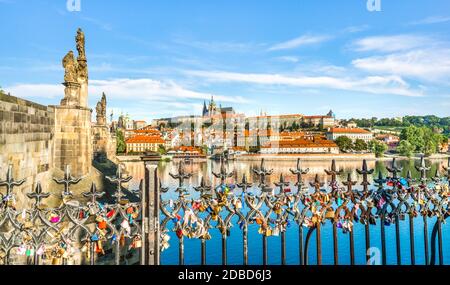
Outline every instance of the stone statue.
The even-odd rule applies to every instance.
[[[107,106],[106,96],[104,92],[102,95],[101,103],[102,107],[102,113],[101,113],[104,118],[106,119],[106,104]]]
[[[62,61],[62,64],[65,70],[64,81],[67,82],[77,82],[78,74],[78,65],[76,61],[75,60],[74,55],[72,51],[69,51]]]
[[[86,56],[85,45],[85,36],[82,30],[80,28],[77,30],[77,34],[75,38],[76,42],[76,47],[78,52],[78,56],[77,60],[78,64],[77,82],[81,85],[79,93],[78,100],[80,106],[87,107],[88,103],[88,68]]]
[[[76,47],[78,51],[79,57],[78,55],[78,60],[86,60],[85,45],[85,36],[83,31],[82,31],[80,27],[77,32],[76,39]]]
[[[96,112],[97,124],[99,124],[100,119],[101,121],[102,107],[101,102],[98,102],[96,106]]]
[[[106,125],[106,106],[107,102],[106,101],[106,97],[105,93],[103,93],[101,101],[98,102],[96,106],[96,111],[97,125]]]
[[[77,34],[75,38],[76,42],[76,48],[78,52],[78,56],[76,60],[74,54],[71,50],[63,59],[62,64],[65,70],[64,81],[63,85],[65,86],[65,96],[61,102],[61,105],[66,106],[79,106],[87,108],[88,106],[88,69],[85,50],[85,36],[81,29],[78,29]]]

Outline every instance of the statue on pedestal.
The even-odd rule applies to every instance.
[[[78,28],[77,34],[75,38],[76,42],[76,47],[78,52],[78,56],[77,60],[78,64],[78,76],[77,81],[80,85],[79,97],[78,99],[79,105],[83,107],[87,107],[88,103],[88,68],[86,56],[85,45],[85,36],[82,30]]]
[[[88,75],[87,66],[87,62],[85,48],[85,36],[83,31],[79,28],[77,32],[76,38],[76,46],[78,53],[78,59],[77,57],[78,65],[78,69],[79,77],[81,81],[86,81],[87,83]]]
[[[107,103],[106,101],[106,97],[105,93],[103,93],[101,101],[98,102],[96,107],[96,111],[97,125],[106,125],[106,107]]]
[[[78,99],[79,95],[80,85],[78,82],[78,64],[75,60],[73,52],[69,51],[63,59],[62,61],[62,65],[65,70],[64,81],[63,85],[65,86],[65,95],[61,102],[61,105],[68,106],[74,106],[78,104]]]
[[[78,65],[74,57],[73,51],[69,51],[63,59],[62,64],[65,70],[64,81],[67,82],[77,82],[78,72]]]
[[[83,31],[82,31],[80,27],[77,31],[76,40],[76,46],[79,56],[78,55],[78,60],[86,60],[85,47],[85,36]]]

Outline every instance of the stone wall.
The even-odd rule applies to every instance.
[[[41,182],[43,187],[47,187],[50,180],[49,171],[53,164],[52,156],[54,131],[54,109],[50,107],[42,105],[18,98],[0,93],[0,180],[5,180],[6,176],[6,172],[9,164],[13,165],[13,175],[15,179],[21,179],[26,178],[26,182],[14,192],[19,203],[24,200],[24,194],[30,192],[37,182]]]
[[[102,159],[102,157],[110,160],[114,162],[116,161],[116,136],[110,133],[109,127],[102,125],[93,125],[92,130],[93,150],[94,158]]]
[[[72,175],[76,177],[80,177],[85,176],[91,173],[92,160],[93,156],[92,151],[91,116],[92,110],[84,107],[62,106],[52,106],[55,110],[55,136],[54,159],[54,167],[61,169],[64,169],[66,165],[70,165],[71,169]]]

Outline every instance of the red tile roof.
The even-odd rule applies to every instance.
[[[133,143],[144,143],[159,144],[163,144],[166,142],[160,137],[152,136],[138,135],[136,136],[130,137],[130,138],[126,140],[127,145],[128,144]]]
[[[312,141],[314,140],[301,139],[297,139],[295,140],[281,141],[273,143],[268,144],[267,146],[263,146],[263,148],[270,148],[274,147],[283,148],[312,148],[325,147],[329,148],[338,147],[333,141],[327,140],[318,140]]]
[[[372,133],[368,131],[363,129],[357,128],[331,128],[329,132],[334,133],[354,134],[369,134]]]
[[[334,118],[330,116],[322,116],[318,115],[320,116],[304,116],[305,119],[315,119],[330,118]]]

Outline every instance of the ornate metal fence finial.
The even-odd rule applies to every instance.
[[[331,183],[335,182],[336,180],[336,176],[342,174],[343,172],[343,170],[337,170],[336,167],[336,163],[334,159],[332,161],[331,168],[330,170],[324,169],[325,173],[329,176],[331,176]]]
[[[433,178],[432,176],[432,180],[436,183],[438,183],[442,181],[442,178],[440,174],[439,168],[436,168],[435,174]]]
[[[432,168],[430,167],[426,167],[425,159],[424,156],[421,156],[421,159],[420,164],[418,167],[417,165],[415,166],[416,170],[420,172],[420,180],[422,184],[426,184],[425,183],[427,180],[427,171],[428,171]]]
[[[381,190],[384,188],[384,185],[387,181],[387,179],[383,178],[383,176],[381,170],[378,173],[378,178],[375,178],[374,181],[377,185],[376,185],[380,191]]]
[[[253,184],[248,182],[247,179],[246,175],[244,174],[240,183],[236,184],[238,188],[241,188],[244,194],[245,193],[246,193],[248,188],[250,188],[254,185]]]
[[[0,181],[0,186],[6,186],[6,195],[2,197],[4,197],[9,198],[7,197],[12,197],[13,192],[13,188],[16,187],[20,186],[27,180],[25,179],[15,181],[12,174],[12,165],[9,165],[8,168],[6,178],[6,180],[2,181]]]
[[[364,158],[363,162],[362,169],[356,169],[357,173],[363,176],[363,180],[361,184],[363,187],[363,192],[366,193],[368,192],[368,187],[370,184],[368,181],[368,175],[372,175],[374,173],[374,169],[370,169],[369,171],[367,164],[367,162]]]
[[[234,171],[228,172],[223,159],[221,157],[220,159],[220,172],[218,173],[212,171],[212,173],[215,177],[220,179],[222,185],[225,184],[226,179],[231,177],[234,175]]]
[[[103,195],[104,197],[105,192],[103,192],[97,191],[97,189],[95,183],[92,183],[91,186],[90,190],[91,191],[82,193],[83,196],[87,198],[89,198],[91,203],[94,204],[97,202],[97,199],[102,197]]]
[[[35,203],[34,206],[38,208],[41,204],[41,201],[44,199],[49,197],[50,195],[50,193],[44,193],[42,192],[42,188],[40,182],[38,182],[35,188],[35,191],[27,194],[27,197],[31,199],[35,199]]]
[[[280,175],[279,182],[274,182],[275,186],[279,187],[279,194],[284,195],[285,193],[284,188],[290,185],[290,183],[286,181],[285,180],[283,174],[281,173]]]
[[[299,159],[301,158],[297,159],[296,169],[292,169],[291,167],[290,171],[291,173],[297,176],[297,181],[295,184],[295,185],[297,188],[297,193],[301,193],[304,185],[303,179],[302,175],[306,175],[309,171],[309,168],[305,169],[302,169],[301,164],[301,160]]]
[[[79,183],[82,179],[80,178],[74,178],[71,174],[71,169],[69,165],[66,165],[64,174],[64,178],[59,180],[57,178],[53,178],[54,181],[58,184],[64,185],[64,189],[62,193],[62,198],[69,198],[73,196],[73,194],[70,190],[70,185]]]
[[[184,187],[184,180],[186,180],[192,177],[192,173],[186,173],[184,167],[183,168],[184,164],[183,161],[180,161],[178,168],[178,173],[174,174],[170,173],[169,174],[173,179],[178,180],[178,187],[176,191],[178,192],[181,197],[185,191],[186,193],[186,191]]]
[[[265,168],[265,161],[263,158],[261,161],[260,168],[258,169],[253,169],[253,172],[257,175],[259,176],[259,181],[260,179],[259,185],[262,189],[266,188],[268,186],[266,183],[266,176],[268,176],[272,174],[273,173],[273,169],[268,170],[268,169]]]
[[[201,197],[203,198],[205,194],[205,192],[210,192],[212,187],[206,184],[204,177],[202,177],[200,184],[198,187],[194,187],[194,190],[198,192],[200,192]]]
[[[353,191],[353,185],[354,187],[357,183],[357,181],[353,181],[351,175],[351,173],[348,173],[347,178],[347,180],[342,182],[343,185],[347,187],[347,191],[345,194],[346,196],[351,198],[352,202],[354,203],[356,202],[355,198],[356,198]]]
[[[325,183],[324,182],[320,182],[319,177],[318,173],[317,175],[316,173],[314,181],[309,183],[311,187],[314,187],[316,193],[320,192],[321,187],[323,187]]]
[[[396,158],[393,158],[391,165],[391,167],[387,166],[386,167],[387,171],[393,174],[392,175],[391,179],[396,181],[398,178],[397,174],[403,170],[403,168],[396,165]]]
[[[122,183],[124,183],[129,182],[132,178],[132,176],[129,176],[125,178],[122,178],[122,171],[121,169],[123,166],[119,164],[117,167],[116,174],[114,177],[106,176],[106,179],[110,181],[112,183],[117,185],[116,190],[116,191],[112,196],[116,198],[118,203],[119,202],[120,202],[125,195],[122,190]]]

